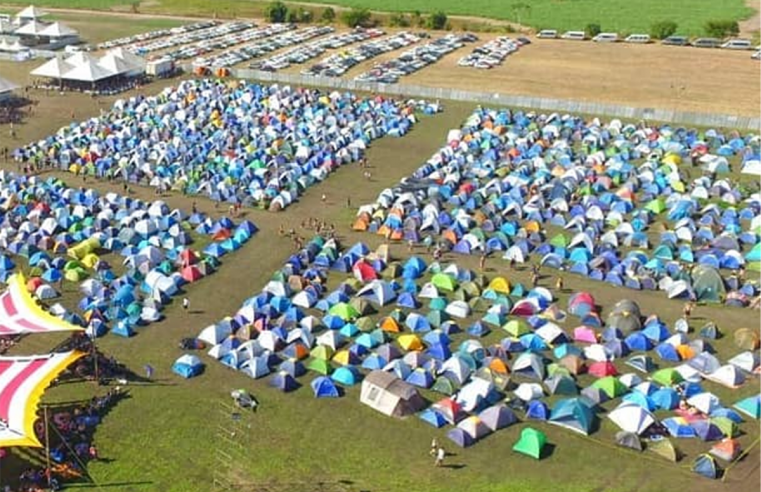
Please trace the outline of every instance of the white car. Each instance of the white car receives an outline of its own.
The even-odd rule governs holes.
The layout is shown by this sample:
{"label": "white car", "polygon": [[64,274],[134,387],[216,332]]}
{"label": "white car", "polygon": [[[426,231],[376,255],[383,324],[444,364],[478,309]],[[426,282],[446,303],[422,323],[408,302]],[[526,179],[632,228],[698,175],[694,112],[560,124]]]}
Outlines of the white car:
{"label": "white car", "polygon": [[616,42],[620,39],[617,33],[600,33],[592,38],[592,41],[597,42]]}
{"label": "white car", "polygon": [[744,50],[748,50],[752,49],[751,41],[746,39],[732,39],[722,44],[720,47],[724,49]]}

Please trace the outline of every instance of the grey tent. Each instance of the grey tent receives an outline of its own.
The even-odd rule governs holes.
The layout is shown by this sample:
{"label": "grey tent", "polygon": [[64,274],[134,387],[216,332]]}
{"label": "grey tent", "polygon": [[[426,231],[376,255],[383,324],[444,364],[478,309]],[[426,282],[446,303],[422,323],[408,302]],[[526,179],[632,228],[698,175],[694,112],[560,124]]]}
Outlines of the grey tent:
{"label": "grey tent", "polygon": [[550,395],[578,395],[578,389],[573,378],[561,374],[556,374],[545,380],[544,383]]}
{"label": "grey tent", "polygon": [[369,373],[363,381],[361,387],[360,402],[365,404],[376,410],[389,416],[400,417],[412,414],[424,408],[426,402],[414,387],[390,373],[379,370]]}
{"label": "grey tent", "polygon": [[636,433],[623,431],[619,431],[615,436],[615,441],[617,445],[628,448],[636,450],[641,452],[643,449],[642,444],[639,437]]}
{"label": "grey tent", "polygon": [[493,431],[503,428],[516,423],[518,419],[513,410],[503,405],[496,405],[487,408],[480,413],[479,416],[484,425]]}
{"label": "grey tent", "polygon": [[609,315],[605,324],[609,327],[618,329],[625,335],[641,329],[641,324],[640,315],[635,312],[627,310],[614,310]]}
{"label": "grey tent", "polygon": [[611,313],[622,312],[627,312],[633,315],[638,318],[642,317],[641,316],[641,311],[638,305],[634,300],[624,299],[617,302],[612,308]]}

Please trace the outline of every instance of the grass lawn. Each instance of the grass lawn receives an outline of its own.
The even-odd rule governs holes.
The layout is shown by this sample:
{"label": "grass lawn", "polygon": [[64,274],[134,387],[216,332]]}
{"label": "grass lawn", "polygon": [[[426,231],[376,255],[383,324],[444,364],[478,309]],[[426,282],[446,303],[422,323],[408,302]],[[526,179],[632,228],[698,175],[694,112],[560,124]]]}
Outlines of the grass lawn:
{"label": "grass lawn", "polygon": [[[176,301],[165,310],[166,320],[142,329],[131,340],[108,335],[98,341],[99,348],[140,373],[146,363],[156,368],[156,383],[128,385],[131,397],[119,403],[96,429],[95,438],[104,461],[93,463],[89,470],[98,485],[111,491],[148,491],[211,492],[214,478],[239,484],[238,490],[413,491],[517,491],[558,490],[575,491],[758,490],[758,447],[732,470],[726,483],[708,481],[688,472],[689,460],[706,447],[703,443],[678,442],[689,458],[677,464],[668,463],[649,453],[638,455],[611,446],[614,427],[603,418],[600,431],[587,438],[551,425],[535,424],[550,438],[551,455],[538,462],[510,451],[525,423],[498,432],[471,448],[462,451],[447,444],[444,430],[435,430],[415,417],[397,422],[358,403],[358,388],[349,389],[344,399],[315,400],[308,385],[313,375],[300,378],[305,386],[289,395],[267,387],[267,377],[256,382],[204,357],[208,365],[204,375],[186,382],[170,374],[170,365],[181,353],[176,344],[183,337],[194,336],[204,327],[235,311],[244,299],[258,292],[291,252],[291,243],[276,233],[279,224],[298,229],[302,218],[313,216],[336,224],[346,247],[361,239],[377,247],[378,237],[348,231],[355,212],[345,206],[348,197],[354,207],[373,201],[380,190],[392,185],[429,157],[442,143],[448,129],[457,127],[472,110],[471,105],[449,102],[443,114],[425,118],[403,139],[386,138],[372,144],[368,157],[374,180],[363,180],[358,166],[345,166],[305,194],[300,201],[279,215],[250,209],[245,215],[262,229],[241,250],[225,257],[218,272],[187,289],[192,309],[184,313]],[[76,107],[77,120],[95,114],[112,99],[96,101],[80,95],[55,96],[42,99],[32,119],[18,128],[20,143],[52,133],[69,118],[67,107]],[[560,305],[575,291],[590,290],[604,308],[626,296],[639,302],[645,313],[657,313],[670,325],[680,313],[682,303],[667,300],[661,292],[634,292],[568,274]],[[745,326],[758,326],[758,313],[741,309],[698,306],[695,317],[714,320],[727,332]],[[50,404],[87,399],[100,390],[88,382],[55,386],[43,399]],[[231,419],[229,391],[241,387],[252,391],[262,403],[258,412]],[[57,343],[58,337],[26,337],[13,352],[18,354],[43,353]],[[426,451],[433,436],[455,454],[447,459],[451,468],[436,469]],[[734,393],[709,382],[706,386],[729,402],[759,391],[753,380]],[[503,261],[490,259],[487,275],[503,274],[514,280],[528,283],[527,271],[507,272]],[[16,451],[3,465],[5,477],[25,466]],[[758,435],[758,423],[747,423],[741,441],[748,448]],[[176,194],[165,198],[172,206],[189,210],[193,199]],[[735,351],[729,336],[715,343],[722,360]],[[450,255],[444,259],[475,269],[477,259]],[[73,286],[67,285],[62,302],[73,307],[78,297]],[[59,174],[71,186],[94,186],[67,174]],[[217,216],[210,201],[198,198],[198,209]],[[392,257],[402,258],[408,254],[404,245],[391,246]],[[134,193],[143,199],[154,199],[152,191],[138,188]],[[96,186],[103,191],[120,191],[121,187],[102,183]],[[23,452],[27,459],[39,459],[39,454]],[[158,92],[158,85],[146,88],[145,92]],[[319,202],[322,193],[328,197],[326,205]],[[494,332],[486,342],[501,335]],[[92,486],[74,484],[72,489]],[[563,328],[573,329],[571,320]]]}
{"label": "grass lawn", "polygon": [[[302,3],[324,4],[328,3],[343,7],[353,7],[388,12],[408,12],[418,11],[426,13],[442,10],[451,15],[483,17],[516,22],[533,28],[582,29],[590,22],[599,23],[603,30],[623,32],[647,32],[652,23],[664,20],[674,20],[679,26],[679,34],[701,35],[706,22],[710,20],[742,20],[751,17],[753,10],[742,0],[674,0],[666,2],[659,0],[530,0],[473,0],[469,2],[417,0],[393,0],[389,1],[369,0],[302,0]],[[140,12],[158,12],[167,14],[212,16],[215,12],[222,16],[236,15],[243,16],[260,15],[267,3],[260,0],[216,0],[212,2],[201,0],[158,0],[141,3]],[[107,9],[127,10],[132,2],[128,0],[41,0],[35,4],[40,7]],[[20,0],[13,0],[4,3],[26,5]]]}

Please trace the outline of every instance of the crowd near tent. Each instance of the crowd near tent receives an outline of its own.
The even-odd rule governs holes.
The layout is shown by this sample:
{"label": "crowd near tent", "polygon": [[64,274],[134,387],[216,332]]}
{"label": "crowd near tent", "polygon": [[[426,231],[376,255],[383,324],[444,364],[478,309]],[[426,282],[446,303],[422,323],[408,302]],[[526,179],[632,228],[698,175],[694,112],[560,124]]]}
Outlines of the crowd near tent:
{"label": "crowd near tent", "polygon": [[[382,191],[374,203],[360,207],[353,229],[385,236],[390,239],[435,244],[460,255],[496,255],[511,263],[539,263],[613,285],[639,290],[661,290],[668,298],[748,307],[759,294],[758,281],[744,271],[761,272],[759,241],[761,222],[761,196],[747,187],[739,186],[727,175],[730,161],[740,161],[743,171],[753,173],[759,161],[759,136],[712,130],[700,131],[674,127],[625,124],[616,119],[607,123],[554,113],[550,115],[478,108],[460,129],[449,131],[446,144],[413,173],[397,185]],[[702,175],[690,178],[685,168],[721,160],[722,165],[701,169]]]}
{"label": "crowd near tent", "polygon": [[[648,449],[671,461],[682,457],[669,439],[695,439],[709,444],[705,452],[719,439],[736,437],[742,413],[758,420],[761,407],[759,397],[722,400],[710,390],[718,383],[746,395],[753,389],[743,383],[759,373],[758,349],[739,348],[738,354],[721,360],[710,347],[710,332],[685,319],[670,325],[631,299],[620,299],[604,319],[591,292],[575,292],[563,306],[549,288],[528,288],[505,275],[486,276],[455,264],[429,263],[416,255],[397,263],[362,243],[344,249],[337,240],[316,236],[274,273],[261,291],[245,301],[237,312],[203,329],[197,337],[211,346],[207,356],[256,380],[275,373],[276,387],[285,391],[300,391],[301,379],[313,376],[309,384],[316,398],[342,398],[344,390],[359,385],[359,401],[386,415],[398,417],[417,413],[420,422],[443,430],[455,446],[468,447],[520,421],[540,421],[566,431],[595,437],[603,425],[620,431],[614,443],[636,452]],[[546,439],[541,431],[525,428],[515,450],[539,459]],[[493,327],[487,335],[470,328],[477,325]],[[521,309],[521,302],[531,304],[532,309]],[[434,395],[430,403],[420,395]]]}
{"label": "crowd near tent", "polygon": [[[52,161],[62,170],[102,177],[140,182],[206,196],[218,202],[252,204],[279,211],[297,200],[306,188],[324,179],[338,166],[359,160],[370,142],[385,135],[401,137],[408,132],[416,120],[415,110],[430,106],[424,102],[404,102],[380,97],[362,98],[352,94],[256,84],[238,81],[187,80],[152,97],[137,96],[116,101],[110,111],[101,117],[64,127],[56,134],[17,150],[13,155],[21,161]],[[78,80],[96,81],[110,76],[112,67],[130,66],[131,61],[116,54],[106,56],[110,61],[95,61],[89,54],[77,53],[75,59],[51,60],[32,74],[59,79],[75,73]]]}

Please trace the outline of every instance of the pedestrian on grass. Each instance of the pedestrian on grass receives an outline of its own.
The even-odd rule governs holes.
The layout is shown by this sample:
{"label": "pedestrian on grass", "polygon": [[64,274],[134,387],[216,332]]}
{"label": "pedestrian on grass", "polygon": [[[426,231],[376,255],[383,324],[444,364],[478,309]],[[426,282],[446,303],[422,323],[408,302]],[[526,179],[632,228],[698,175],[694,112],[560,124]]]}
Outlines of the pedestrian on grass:
{"label": "pedestrian on grass", "polygon": [[562,291],[564,286],[564,282],[563,277],[559,275],[558,277],[557,275],[555,286],[557,291],[560,292]]}
{"label": "pedestrian on grass", "polygon": [[446,453],[443,447],[438,447],[436,454],[435,467],[439,467],[443,466],[444,459],[446,455]]}
{"label": "pedestrian on grass", "polygon": [[182,306],[185,311],[187,311],[190,303],[188,298],[186,297],[185,296],[182,300]]}
{"label": "pedestrian on grass", "polygon": [[485,252],[480,256],[479,263],[479,268],[481,272],[483,272],[485,268],[487,256]]}
{"label": "pedestrian on grass", "polygon": [[152,378],[154,373],[154,369],[150,364],[146,364],[144,367],[147,380]]}
{"label": "pedestrian on grass", "polygon": [[433,457],[436,456],[438,448],[439,448],[438,442],[435,436],[432,440],[431,445],[430,452],[429,450],[429,455]]}
{"label": "pedestrian on grass", "polygon": [[531,276],[532,287],[537,287],[539,282],[539,275],[537,272],[533,272]]}

